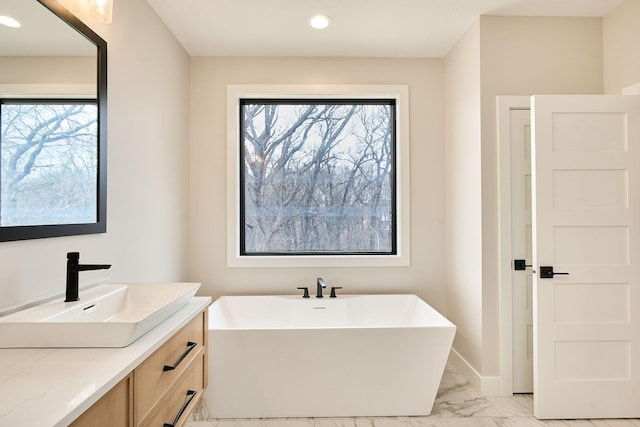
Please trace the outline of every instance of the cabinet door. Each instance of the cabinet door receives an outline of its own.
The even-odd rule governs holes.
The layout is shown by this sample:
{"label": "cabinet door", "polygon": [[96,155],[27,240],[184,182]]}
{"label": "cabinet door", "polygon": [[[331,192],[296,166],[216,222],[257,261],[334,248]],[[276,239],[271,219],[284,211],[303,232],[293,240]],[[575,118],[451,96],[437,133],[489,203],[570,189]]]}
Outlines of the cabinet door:
{"label": "cabinet door", "polygon": [[85,412],[69,426],[74,427],[128,427],[133,425],[132,399],[133,395],[132,390],[133,386],[132,375],[126,377]]}

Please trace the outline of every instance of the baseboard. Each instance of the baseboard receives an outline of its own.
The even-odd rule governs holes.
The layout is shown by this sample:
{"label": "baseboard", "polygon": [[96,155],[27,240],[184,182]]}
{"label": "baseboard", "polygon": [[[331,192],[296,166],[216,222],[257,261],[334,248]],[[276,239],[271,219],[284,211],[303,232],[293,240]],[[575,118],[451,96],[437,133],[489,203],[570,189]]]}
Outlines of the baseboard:
{"label": "baseboard", "polygon": [[466,378],[471,386],[482,396],[501,396],[501,377],[497,376],[481,376],[472,365],[453,348],[452,347],[448,361],[456,368],[458,372]]}

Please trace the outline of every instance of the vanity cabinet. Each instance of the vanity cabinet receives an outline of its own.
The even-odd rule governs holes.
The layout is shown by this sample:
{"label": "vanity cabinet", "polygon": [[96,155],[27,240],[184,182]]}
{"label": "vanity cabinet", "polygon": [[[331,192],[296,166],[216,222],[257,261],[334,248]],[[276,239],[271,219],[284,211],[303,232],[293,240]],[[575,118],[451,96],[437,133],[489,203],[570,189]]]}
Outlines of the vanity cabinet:
{"label": "vanity cabinet", "polygon": [[164,343],[125,378],[72,423],[73,427],[89,427],[106,426],[110,427],[147,426],[182,426],[207,387],[207,372],[206,341],[207,309],[199,314]]}

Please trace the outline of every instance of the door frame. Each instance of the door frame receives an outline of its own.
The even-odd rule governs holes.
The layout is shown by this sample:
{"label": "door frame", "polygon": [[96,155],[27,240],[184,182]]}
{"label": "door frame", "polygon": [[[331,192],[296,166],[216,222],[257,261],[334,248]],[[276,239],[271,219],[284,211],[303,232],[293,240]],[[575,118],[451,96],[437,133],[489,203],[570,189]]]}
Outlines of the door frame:
{"label": "door frame", "polygon": [[511,130],[510,111],[515,110],[530,109],[531,96],[497,96],[497,133],[498,155],[498,178],[499,224],[498,228],[499,238],[499,269],[498,273],[500,302],[500,379],[499,392],[501,396],[513,396],[513,332],[512,323],[513,319],[512,264],[511,225],[512,227],[511,204],[511,157],[510,134]]}

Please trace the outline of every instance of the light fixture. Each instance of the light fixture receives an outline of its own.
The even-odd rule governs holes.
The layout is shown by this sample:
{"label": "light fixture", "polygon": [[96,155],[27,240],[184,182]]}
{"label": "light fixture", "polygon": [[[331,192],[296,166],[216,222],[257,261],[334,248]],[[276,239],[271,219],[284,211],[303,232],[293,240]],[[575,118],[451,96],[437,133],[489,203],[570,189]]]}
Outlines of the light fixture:
{"label": "light fixture", "polygon": [[112,21],[113,0],[92,0],[90,3],[90,18],[92,21],[106,23],[111,23]]}
{"label": "light fixture", "polygon": [[107,23],[112,23],[113,0],[56,0],[80,19],[88,22]]}
{"label": "light fixture", "polygon": [[329,16],[323,15],[314,15],[309,19],[309,23],[313,28],[318,29],[324,29],[328,27],[331,23],[331,20]]}
{"label": "light fixture", "polygon": [[21,23],[14,18],[10,17],[11,16],[0,15],[0,25],[1,25],[12,28],[19,28],[22,26]]}

